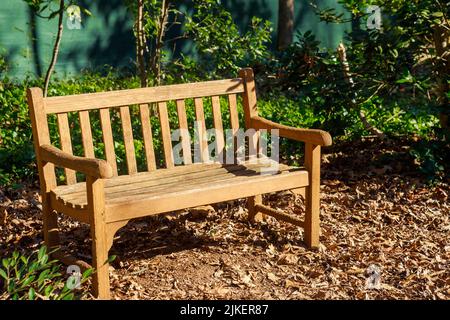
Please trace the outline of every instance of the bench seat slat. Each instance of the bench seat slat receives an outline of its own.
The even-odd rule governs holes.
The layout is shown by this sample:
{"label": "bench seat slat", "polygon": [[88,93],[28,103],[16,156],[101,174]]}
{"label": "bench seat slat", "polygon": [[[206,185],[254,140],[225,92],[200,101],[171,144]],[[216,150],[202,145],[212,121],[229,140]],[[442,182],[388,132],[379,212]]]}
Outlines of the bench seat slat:
{"label": "bench seat slat", "polygon": [[[258,165],[255,164],[248,168],[241,165],[227,165],[225,170],[221,165],[207,167],[201,170],[197,167],[192,167],[193,170],[181,172],[171,172],[169,176],[167,173],[160,175],[149,175],[141,176],[140,179],[124,179],[117,181],[119,179],[111,179],[106,182],[106,186],[110,197],[122,196],[126,194],[136,194],[143,191],[145,192],[152,188],[152,192],[160,189],[164,189],[178,182],[187,188],[193,183],[200,181],[210,181],[231,178],[236,174],[243,175],[251,175],[259,171],[261,167],[265,166],[264,164]],[[85,197],[85,192],[83,187],[78,186],[77,188],[72,188],[70,192],[66,191],[63,195],[65,200],[70,201]],[[279,165],[280,172],[289,171],[291,167],[284,165]]]}
{"label": "bench seat slat", "polygon": [[180,191],[171,193],[166,192],[152,196],[144,195],[123,199],[124,201],[116,201],[107,205],[106,212],[107,221],[118,221],[155,214],[215,203],[254,196],[263,193],[268,193],[296,188],[300,185],[307,184],[308,175],[307,171],[298,171],[288,174],[280,174],[273,177],[268,176],[248,177],[239,177],[226,182],[210,183],[199,185],[191,189],[184,189]]}
{"label": "bench seat slat", "polygon": [[[140,179],[136,181],[138,175],[117,177],[105,181],[105,189],[106,207],[110,215],[108,219],[112,221],[137,217],[143,215],[160,213],[192,206],[229,200],[254,195],[260,192],[271,192],[294,188],[308,186],[308,173],[304,170],[283,165],[279,166],[278,171],[267,174],[260,174],[261,168],[268,167],[268,164],[254,163],[245,163],[240,165],[196,164],[185,166],[190,170],[160,170],[140,175]],[[54,198],[73,207],[83,208],[87,205],[85,183],[79,183],[75,185],[58,187],[52,191]],[[207,202],[212,197],[213,201]],[[144,175],[148,179],[142,179]],[[72,191],[67,193],[67,189]]]}

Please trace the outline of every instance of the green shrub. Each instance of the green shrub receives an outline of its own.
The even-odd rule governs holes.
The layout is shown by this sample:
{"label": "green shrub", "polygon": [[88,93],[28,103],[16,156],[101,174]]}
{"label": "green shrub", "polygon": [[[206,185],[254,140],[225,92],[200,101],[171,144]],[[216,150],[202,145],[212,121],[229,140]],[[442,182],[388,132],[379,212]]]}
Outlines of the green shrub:
{"label": "green shrub", "polygon": [[229,77],[235,77],[240,68],[263,62],[269,56],[268,45],[271,38],[271,26],[269,21],[256,17],[252,18],[248,31],[244,33],[240,32],[238,27],[233,20],[230,12],[226,10],[220,2],[216,0],[194,0],[193,5],[194,11],[192,15],[186,15],[186,21],[184,26],[187,36],[192,39],[198,52],[197,58],[193,59],[185,57],[177,64],[177,67],[182,66],[184,70],[177,70],[175,77],[186,72],[196,78],[207,79]]}
{"label": "green shrub", "polygon": [[[35,166],[35,159],[29,112],[26,97],[26,89],[32,87],[42,87],[42,81],[27,79],[21,82],[13,81],[5,78],[0,89],[0,185],[14,186],[21,181],[29,183],[36,179],[37,170]],[[139,81],[136,77],[122,76],[108,68],[105,72],[85,72],[80,76],[65,80],[54,79],[49,90],[49,96],[94,92],[139,87]],[[81,143],[81,136],[74,132],[75,141],[75,154],[80,153]],[[58,146],[57,130],[55,125],[50,125],[52,140]],[[56,122],[54,116],[49,123]],[[100,126],[92,127],[98,131]]]}
{"label": "green shrub", "polygon": [[450,144],[443,139],[421,139],[412,146],[410,153],[414,158],[418,169],[426,177],[427,181],[433,184],[440,180],[446,179],[450,178]]}
{"label": "green shrub", "polygon": [[[28,108],[26,101],[26,87],[41,86],[41,81],[27,79],[17,83],[5,79],[0,90],[0,149],[0,185],[14,186],[22,182],[34,182],[37,176]],[[354,139],[368,133],[361,124],[355,112],[346,108],[343,104],[330,108],[328,103],[340,103],[323,94],[321,90],[312,88],[309,92],[301,94],[278,90],[274,90],[261,94],[258,100],[258,105],[262,116],[287,125],[310,128],[320,128],[331,132],[335,140],[342,139]],[[376,96],[362,105],[362,107],[375,125],[388,134],[396,135],[401,134],[409,135],[414,134],[425,138],[433,133],[433,127],[437,125],[437,117],[429,112],[429,106],[423,101],[417,100],[415,105],[409,105],[410,99],[391,100]],[[139,87],[139,80],[134,76],[121,76],[107,69],[106,73],[85,72],[80,76],[65,80],[54,79],[49,95],[63,95]],[[111,112],[111,116],[119,171],[126,172],[126,161],[122,135],[118,112]],[[137,106],[130,107],[133,124],[137,160],[140,170],[145,169],[145,155],[143,148],[138,110]],[[98,158],[105,158],[98,112],[94,111],[91,116],[95,153]],[[78,115],[74,113],[69,113],[74,154],[79,155],[83,154]],[[281,157],[286,158],[296,153],[302,153],[301,145],[282,139]],[[49,117],[51,138],[52,143],[59,146],[56,116]],[[214,127],[210,99],[205,99],[204,103],[206,124],[208,128]],[[170,102],[168,106],[171,128],[178,128],[178,121],[175,104]],[[188,99],[187,104],[188,123],[193,125],[195,117],[193,102]],[[152,116],[151,121],[154,137],[160,137],[160,125],[157,117]],[[223,111],[224,128],[230,127],[225,98],[221,99]],[[155,153],[162,160],[162,146],[159,139],[154,140]],[[64,180],[63,170],[58,170],[59,180]],[[242,116],[242,102],[239,98],[238,105]]]}
{"label": "green shrub", "polygon": [[[24,255],[14,251],[10,257],[2,258],[0,269],[0,299],[23,300],[37,300],[41,299],[56,300],[70,300],[82,298],[86,293],[72,289],[74,283],[72,278],[67,279],[60,271],[63,267],[54,260],[49,260],[49,256],[46,251],[46,247],[44,246],[37,251],[29,255]],[[85,283],[92,273],[93,269],[88,269],[80,276],[80,284]]]}

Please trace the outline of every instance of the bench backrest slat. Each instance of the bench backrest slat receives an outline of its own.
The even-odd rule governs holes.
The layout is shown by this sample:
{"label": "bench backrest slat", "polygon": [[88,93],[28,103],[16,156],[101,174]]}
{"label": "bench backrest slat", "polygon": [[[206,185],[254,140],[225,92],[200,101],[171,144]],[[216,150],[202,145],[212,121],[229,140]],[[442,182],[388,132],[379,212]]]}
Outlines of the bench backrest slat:
{"label": "bench backrest slat", "polygon": [[168,114],[167,107],[167,102],[158,102],[158,110],[161,128],[161,131],[163,143],[164,156],[166,168],[174,168],[174,160],[172,151],[172,147],[171,134]]}
{"label": "bench backrest slat", "polygon": [[45,98],[45,110],[47,114],[66,112],[87,110],[143,104],[146,103],[156,103],[162,101],[166,101],[193,98],[204,97],[215,95],[220,95],[244,92],[244,88],[242,78],[193,83],[155,87],[124,90],[84,94],[53,97]]}
{"label": "bench backrest slat", "polygon": [[100,120],[102,132],[102,136],[105,150],[105,155],[108,162],[112,167],[114,176],[118,175],[117,163],[114,145],[112,129],[111,123],[110,110],[108,109],[100,109]]}
{"label": "bench backrest slat", "polygon": [[[68,113],[61,113],[57,115],[58,130],[60,138],[61,149],[65,152],[70,153],[68,154],[73,154],[71,138],[68,117]],[[69,169],[65,169],[66,181],[68,185],[73,184],[77,182],[76,178],[76,174],[74,170]]]}
{"label": "bench backrest slat", "polygon": [[190,137],[188,130],[188,125],[186,111],[185,100],[177,100],[176,103],[179,123],[179,127],[180,131],[182,147],[183,159],[184,164],[192,164],[191,144]]}
{"label": "bench backrest slat", "polygon": [[205,162],[209,161],[208,146],[206,132],[206,128],[204,111],[203,98],[194,98],[195,113],[196,123],[197,124],[196,128],[198,133],[197,135],[199,139],[197,146],[201,161]]}
{"label": "bench backrest slat", "polygon": [[127,168],[130,175],[137,173],[137,166],[135,152],[134,142],[132,129],[130,112],[129,107],[120,107],[120,113],[123,135],[124,143],[126,156]]}
{"label": "bench backrest slat", "polygon": [[90,158],[95,158],[93,139],[89,113],[88,111],[80,111],[79,113],[79,117],[81,132],[82,140],[83,144],[84,156]]}
{"label": "bench backrest slat", "polygon": [[224,133],[223,128],[222,115],[220,103],[220,97],[218,96],[215,96],[211,97],[212,102],[213,116],[213,117],[215,132],[215,139],[217,156],[222,158],[223,159],[225,152],[225,148]]}
{"label": "bench backrest slat", "polygon": [[156,161],[154,151],[153,139],[152,134],[152,129],[150,121],[150,112],[148,104],[141,104],[139,107],[140,119],[141,123],[143,140],[144,144],[146,158],[147,170],[152,171],[156,170]]}
{"label": "bench backrest slat", "polygon": [[232,94],[228,95],[229,110],[230,116],[230,122],[233,132],[236,132],[239,128],[239,121],[238,116],[237,103],[236,94]]}

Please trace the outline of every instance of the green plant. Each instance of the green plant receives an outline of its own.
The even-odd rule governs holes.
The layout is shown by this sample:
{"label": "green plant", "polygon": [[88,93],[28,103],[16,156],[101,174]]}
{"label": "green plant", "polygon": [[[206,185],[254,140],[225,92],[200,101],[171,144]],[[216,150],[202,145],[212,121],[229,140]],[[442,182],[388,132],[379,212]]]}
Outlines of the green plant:
{"label": "green plant", "polygon": [[[24,0],[29,6],[36,16],[50,20],[57,16],[58,16],[58,25],[55,42],[53,46],[51,61],[47,69],[44,81],[44,87],[43,91],[46,98],[50,81],[50,80],[58,58],[63,32],[64,27],[63,20],[65,12],[68,9],[75,6],[75,4],[79,1],[75,0]],[[90,15],[90,13],[87,9],[76,6],[78,12],[81,13],[81,10],[86,14]],[[52,5],[58,3],[59,1],[58,9],[54,9]],[[44,12],[48,12],[48,16],[44,16]]]}
{"label": "green plant", "polygon": [[[311,76],[306,78],[301,95],[295,90],[270,90],[261,95],[258,104],[262,116],[289,125],[313,128],[321,128],[331,132],[336,139],[353,139],[368,134],[352,110],[347,109],[343,101],[336,98],[338,88],[335,84],[315,82],[323,76],[318,72],[319,77]],[[13,188],[20,183],[33,183],[37,178],[31,131],[25,92],[27,87],[42,86],[42,81],[26,79],[22,82],[15,82],[5,79],[0,90],[0,145],[0,185]],[[361,106],[374,124],[389,135],[403,134],[408,135],[417,135],[423,138],[433,135],[434,128],[438,123],[436,116],[429,113],[429,105],[424,101],[419,100],[414,104],[406,97],[396,100],[376,96]],[[112,69],[107,69],[102,72],[86,72],[79,76],[65,80],[55,79],[49,91],[50,96],[92,92],[140,87],[139,77],[123,75]],[[119,116],[117,112],[111,112],[111,116],[118,163],[120,172],[126,172],[125,152]],[[130,109],[133,123],[136,153],[139,169],[143,170],[145,163],[139,120],[139,108],[133,105]],[[92,111],[91,116],[95,153],[98,158],[105,158],[98,113]],[[83,155],[78,116],[76,113],[69,113],[74,155]],[[59,145],[59,138],[55,117],[49,117],[52,144]],[[302,148],[297,148],[298,144],[283,143],[282,157],[286,158],[294,152],[300,152]],[[213,127],[211,101],[205,99],[204,104],[207,128]],[[168,104],[171,127],[178,128],[176,106],[172,102]],[[157,116],[152,116],[151,121],[154,137],[160,136],[160,125]],[[193,124],[195,117],[193,102],[187,101],[188,124]],[[162,159],[162,147],[159,140],[155,139],[154,143],[155,153]],[[229,127],[228,113],[224,112],[224,128]],[[63,172],[59,170],[58,179],[64,180]],[[237,101],[242,114],[242,101]],[[226,109],[226,101],[222,98],[223,108]],[[316,72],[313,67],[312,74]]]}
{"label": "green plant", "polygon": [[[0,185],[10,187],[22,182],[29,183],[36,181],[37,176],[33,143],[28,106],[26,100],[26,89],[32,87],[42,87],[42,80],[33,80],[29,79],[19,82],[4,78],[0,87]],[[49,96],[103,91],[139,87],[139,80],[135,77],[122,75],[116,70],[107,69],[101,72],[86,72],[72,79],[62,80],[55,78],[53,84],[49,89]],[[59,141],[55,119],[50,118],[51,141],[57,145]],[[81,135],[75,125],[72,132],[75,146],[81,145]],[[74,150],[75,154],[81,155],[83,151],[79,148]],[[94,133],[99,131],[100,125],[93,126]],[[69,115],[74,122],[78,121],[76,115]],[[99,156],[103,156],[99,147],[96,152]]]}
{"label": "green plant", "polygon": [[270,37],[271,27],[269,22],[257,17],[252,17],[250,28],[245,34],[241,34],[230,13],[217,0],[194,0],[194,13],[190,16],[186,16],[185,28],[187,36],[193,40],[198,51],[198,62],[201,67],[195,70],[205,78],[235,76],[240,68],[264,61],[268,56],[268,52],[267,45],[270,41]]}
{"label": "green plant", "polygon": [[[271,26],[269,22],[257,17],[253,17],[248,31],[244,33],[240,32],[231,15],[218,0],[195,0],[186,7],[182,2],[166,0],[142,0],[136,1],[124,0],[134,18],[134,32],[136,40],[136,62],[142,86],[193,80],[235,76],[241,67],[260,63],[268,57],[268,50],[267,45],[270,41]],[[191,40],[195,47],[195,53],[189,56],[185,55],[178,56],[175,49],[178,40]],[[177,25],[181,34],[170,38],[170,30]]]}
{"label": "green plant", "polygon": [[[447,43],[450,38],[450,24],[449,20],[450,4],[439,0],[415,0],[411,1],[403,0],[390,1],[384,0],[368,0],[364,1],[340,0],[339,3],[343,5],[352,15],[351,19],[344,19],[342,14],[337,14],[334,9],[317,10],[323,21],[339,23],[352,20],[354,26],[348,36],[348,59],[355,84],[354,87],[356,100],[364,101],[369,100],[372,96],[377,95],[383,98],[388,97],[392,100],[408,97],[413,105],[419,100],[425,101],[430,107],[430,112],[440,116],[442,128],[448,128],[448,101],[449,59]],[[366,12],[368,5],[374,5],[380,8],[383,15],[380,28],[368,30],[365,25],[370,14]]]}
{"label": "green plant", "polygon": [[0,143],[0,185],[5,185],[13,183],[17,176],[24,177],[32,175],[33,169],[32,163],[34,159],[34,153],[32,143],[31,129],[29,126],[29,121],[28,110],[26,106],[24,87],[16,85],[5,79],[0,87],[0,105],[2,106],[0,110]]}
{"label": "green plant", "polygon": [[450,158],[450,144],[440,137],[442,139],[421,139],[412,146],[410,153],[415,158],[415,163],[422,174],[424,174],[429,183],[433,183],[450,177],[449,173],[450,167],[449,168]]}
{"label": "green plant", "polygon": [[[0,78],[3,78],[6,73],[8,70],[8,64],[6,56],[6,52],[4,50],[0,49]],[[0,81],[0,85],[1,87],[1,83]]]}
{"label": "green plant", "polygon": [[[82,292],[76,292],[71,288],[70,277],[68,282],[65,276],[60,272],[61,266],[54,260],[50,260],[45,246],[42,246],[38,251],[28,255],[21,254],[15,250],[10,257],[2,258],[0,269],[0,299],[25,300],[36,300],[40,299],[59,300],[72,300],[76,298],[80,298],[85,294]],[[84,283],[89,278],[93,271],[92,269],[88,269],[81,275],[80,284]]]}

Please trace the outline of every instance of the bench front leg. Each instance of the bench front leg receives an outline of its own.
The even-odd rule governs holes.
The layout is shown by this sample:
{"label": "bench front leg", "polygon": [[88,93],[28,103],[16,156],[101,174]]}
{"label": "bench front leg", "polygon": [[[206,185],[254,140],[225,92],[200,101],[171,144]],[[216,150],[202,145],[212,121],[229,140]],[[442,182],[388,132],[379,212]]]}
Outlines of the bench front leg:
{"label": "bench front leg", "polygon": [[88,205],[91,222],[90,223],[92,239],[92,257],[93,261],[92,265],[94,269],[93,280],[93,295],[100,299],[110,299],[109,269],[108,258],[108,246],[105,213],[105,204],[104,183],[104,179],[98,179],[88,176],[86,180]]}
{"label": "bench front leg", "polygon": [[57,217],[57,213],[52,209],[50,199],[50,192],[56,185],[56,181],[51,178],[51,173],[54,172],[54,166],[50,163],[38,162],[38,165],[41,166],[42,175],[41,184],[42,215],[43,225],[43,230],[44,242],[47,247],[48,252],[53,252],[59,249],[60,244],[58,222]]}
{"label": "bench front leg", "polygon": [[306,209],[304,231],[304,239],[308,247],[313,248],[317,248],[319,245],[320,221],[320,173],[321,151],[321,146],[309,143],[305,143],[305,167],[309,174],[309,185],[306,189]]}

